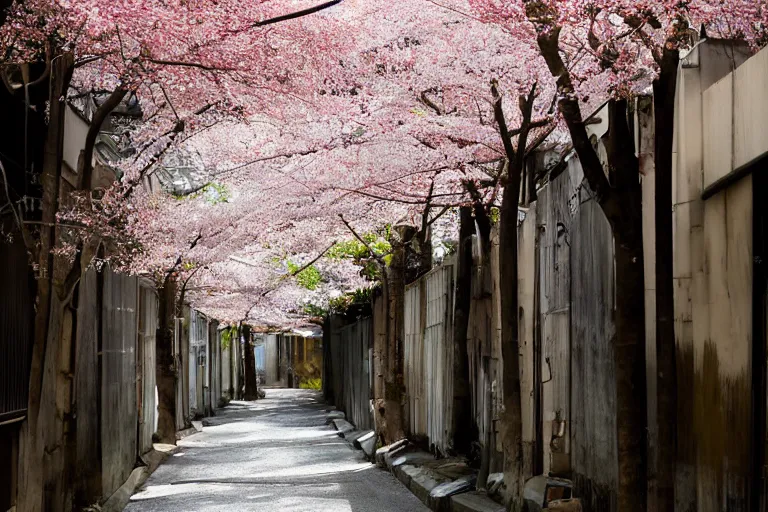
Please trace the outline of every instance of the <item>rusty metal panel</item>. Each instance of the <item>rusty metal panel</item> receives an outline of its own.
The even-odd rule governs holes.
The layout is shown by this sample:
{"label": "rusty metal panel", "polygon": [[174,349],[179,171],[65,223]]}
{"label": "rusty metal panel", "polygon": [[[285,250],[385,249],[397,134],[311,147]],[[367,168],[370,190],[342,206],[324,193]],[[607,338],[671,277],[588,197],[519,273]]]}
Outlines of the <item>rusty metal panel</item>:
{"label": "rusty metal panel", "polygon": [[570,233],[572,216],[568,206],[574,187],[570,172],[564,172],[539,192],[537,202],[537,214],[541,228],[539,234],[539,303],[541,338],[541,393],[543,452],[543,472],[554,471],[558,472],[570,469],[570,426],[571,420],[570,391]]}

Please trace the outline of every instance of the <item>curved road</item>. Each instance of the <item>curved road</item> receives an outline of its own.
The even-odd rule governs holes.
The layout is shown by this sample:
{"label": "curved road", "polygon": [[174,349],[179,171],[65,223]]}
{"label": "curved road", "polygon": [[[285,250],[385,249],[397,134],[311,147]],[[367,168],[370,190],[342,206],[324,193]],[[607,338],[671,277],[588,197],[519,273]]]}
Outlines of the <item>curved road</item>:
{"label": "curved road", "polygon": [[325,425],[325,406],[316,392],[302,390],[266,389],[266,398],[255,402],[233,402],[208,421],[203,431],[179,442],[180,451],[163,463],[133,497],[125,510],[129,512],[190,511],[383,512],[427,512],[427,508],[391,475],[364,461],[361,452],[353,450],[347,443],[337,437],[332,426]]}

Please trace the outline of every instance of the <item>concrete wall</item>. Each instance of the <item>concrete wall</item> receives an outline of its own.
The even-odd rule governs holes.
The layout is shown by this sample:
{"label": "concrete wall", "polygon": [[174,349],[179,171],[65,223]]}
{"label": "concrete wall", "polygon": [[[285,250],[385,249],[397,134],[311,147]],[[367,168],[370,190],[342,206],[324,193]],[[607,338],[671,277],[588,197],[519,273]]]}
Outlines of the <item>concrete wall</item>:
{"label": "concrete wall", "polygon": [[[731,179],[731,174],[768,151],[768,132],[764,127],[768,111],[768,52],[762,51],[744,63],[744,51],[735,52],[727,45],[700,46],[686,59],[679,78],[678,121],[675,135],[674,230],[675,323],[677,346],[679,402],[677,500],[681,509],[718,510],[757,510],[749,495],[753,480],[750,455],[757,450],[751,435],[756,422],[750,402],[753,392],[765,396],[765,388],[756,389],[753,381],[752,296],[753,270],[753,193],[751,176],[732,180],[712,195],[708,190]],[[728,71],[741,64],[732,74]]]}

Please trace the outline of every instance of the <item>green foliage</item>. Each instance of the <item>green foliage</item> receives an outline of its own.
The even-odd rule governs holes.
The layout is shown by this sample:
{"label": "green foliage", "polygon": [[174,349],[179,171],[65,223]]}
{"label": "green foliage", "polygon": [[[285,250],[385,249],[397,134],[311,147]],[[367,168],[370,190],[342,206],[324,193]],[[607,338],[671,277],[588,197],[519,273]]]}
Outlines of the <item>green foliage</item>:
{"label": "green foliage", "polygon": [[390,226],[386,226],[382,234],[372,233],[366,233],[360,236],[368,246],[356,239],[352,239],[338,243],[325,254],[328,258],[337,260],[346,259],[351,259],[356,264],[362,267],[361,274],[369,280],[376,280],[378,277],[379,270],[373,257],[381,257],[387,264],[390,257],[391,245],[388,240],[391,234]]}
{"label": "green foliage", "polygon": [[323,280],[321,273],[313,264],[299,272],[295,273],[302,267],[288,260],[286,264],[289,271],[296,279],[298,284],[304,288],[310,290],[316,290],[317,288]]}
{"label": "green foliage", "polygon": [[201,197],[209,204],[214,205],[221,203],[227,203],[231,197],[228,188],[223,184],[214,182],[210,182],[194,193],[186,195],[180,195],[174,194],[174,198],[178,200],[191,199]]}
{"label": "green foliage", "polygon": [[321,307],[311,303],[307,303],[302,308],[304,313],[309,316],[316,317],[323,317],[327,315],[328,311]]}
{"label": "green foliage", "polygon": [[230,348],[233,340],[237,339],[238,330],[236,326],[232,326],[223,330],[221,334],[221,343],[222,349],[226,350]]}
{"label": "green foliage", "polygon": [[322,388],[322,382],[321,378],[311,378],[303,380],[300,384],[300,389],[304,389],[321,390]]}
{"label": "green foliage", "polygon": [[490,220],[492,225],[495,225],[499,223],[500,217],[500,212],[499,208],[493,206],[490,210]]}
{"label": "green foliage", "polygon": [[373,296],[373,287],[357,289],[350,293],[345,294],[335,298],[330,299],[329,306],[331,312],[342,314],[351,306],[357,304],[362,304],[371,303]]}

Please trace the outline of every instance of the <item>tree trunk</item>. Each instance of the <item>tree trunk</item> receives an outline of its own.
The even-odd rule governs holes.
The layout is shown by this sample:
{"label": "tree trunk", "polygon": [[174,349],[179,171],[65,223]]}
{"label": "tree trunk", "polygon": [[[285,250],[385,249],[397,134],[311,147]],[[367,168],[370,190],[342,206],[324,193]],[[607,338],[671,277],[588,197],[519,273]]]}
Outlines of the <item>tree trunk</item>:
{"label": "tree trunk", "polygon": [[176,301],[176,280],[171,276],[165,280],[164,286],[160,290],[158,310],[158,326],[156,334],[156,381],[158,396],[158,419],[157,434],[161,443],[176,445],[176,406],[177,369],[174,348]]}
{"label": "tree trunk", "polygon": [[537,43],[560,92],[558,107],[568,127],[572,142],[587,180],[596,200],[607,217],[613,231],[616,259],[616,330],[615,354],[616,370],[618,459],[619,471],[618,494],[618,510],[625,512],[645,511],[647,500],[647,460],[646,439],[647,417],[645,366],[645,343],[644,286],[641,195],[638,163],[635,155],[634,138],[628,126],[626,101],[613,101],[609,103],[609,132],[606,146],[612,182],[608,180],[599,157],[587,132],[578,101],[571,92],[575,90],[570,73],[561,56],[559,39],[561,28],[552,21],[552,7],[544,2],[532,1],[526,4],[526,15],[537,27]]}
{"label": "tree trunk", "polygon": [[375,406],[377,411],[377,428],[385,444],[390,444],[405,437],[402,402],[403,396],[403,377],[402,352],[404,333],[404,317],[405,275],[407,255],[406,244],[410,237],[407,230],[400,227],[392,244],[391,260],[385,271],[384,285],[386,289],[386,309],[387,313],[386,332],[386,343],[381,363],[384,375],[384,397],[377,397]]}
{"label": "tree trunk", "polygon": [[518,318],[518,240],[517,236],[519,183],[519,172],[516,180],[513,176],[514,171],[510,168],[509,183],[505,188],[500,213],[499,253],[500,273],[499,291],[501,306],[501,342],[504,365],[503,374],[504,420],[502,424],[502,439],[504,454],[505,483],[512,510],[518,510],[522,503],[523,488],[522,445],[522,424]]}
{"label": "tree trunk", "polygon": [[635,153],[634,137],[629,128],[627,101],[614,101],[609,104],[609,132],[605,141],[610,165],[613,172],[615,196],[620,207],[613,203],[603,206],[613,231],[615,255],[616,297],[615,323],[616,327],[615,353],[617,408],[616,412],[619,474],[618,511],[645,511],[647,502],[647,394],[645,344],[645,318],[642,216],[642,193],[639,178],[639,163]]}
{"label": "tree trunk", "polygon": [[243,348],[243,352],[245,375],[245,381],[244,400],[249,401],[258,400],[258,390],[256,374],[254,349],[251,338],[251,329],[249,325],[243,323],[242,328],[242,333],[244,341]]}
{"label": "tree trunk", "polygon": [[619,469],[618,511],[644,511],[647,491],[645,446],[646,441],[645,331],[642,232],[639,224],[636,231],[625,233],[620,230],[614,232],[615,239],[616,277],[616,339],[615,346],[617,410],[616,414]]}
{"label": "tree trunk", "polygon": [[673,247],[672,192],[673,148],[676,86],[679,56],[677,50],[664,50],[660,74],[653,86],[654,92],[655,158],[655,225],[656,317],[657,417],[658,440],[657,447],[657,499],[659,511],[673,512],[675,507],[675,489],[677,446],[677,403],[676,348],[674,324]]}
{"label": "tree trunk", "polygon": [[70,293],[53,280],[61,273],[56,271],[52,251],[56,242],[56,216],[60,202],[60,188],[63,145],[65,103],[56,100],[66,94],[72,72],[74,59],[72,54],[65,53],[53,61],[50,79],[50,119],[46,136],[41,182],[43,189],[40,238],[37,250],[37,280],[36,307],[30,376],[29,402],[27,419],[22,426],[20,438],[18,511],[65,510],[64,466],[66,442],[63,411],[56,407],[59,400],[57,382],[60,371],[60,349],[65,310]]}
{"label": "tree trunk", "polygon": [[472,275],[472,234],[475,228],[470,206],[462,206],[459,213],[460,217],[459,242],[457,256],[457,270],[456,275],[453,332],[453,383],[454,397],[453,420],[454,427],[453,448],[460,453],[468,453],[473,437],[469,375],[469,363],[467,350],[469,317],[471,301]]}

